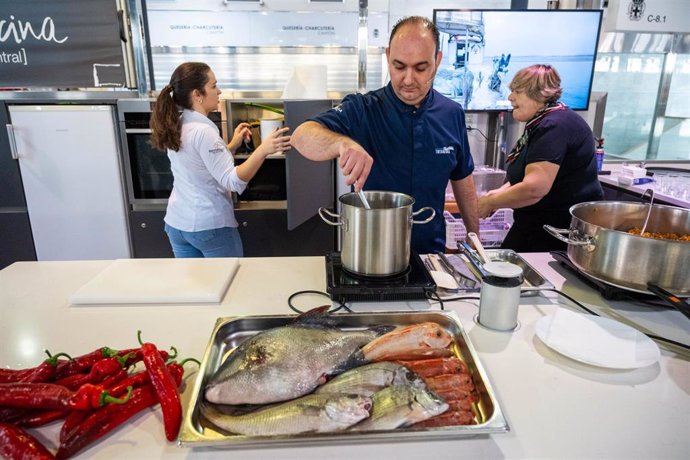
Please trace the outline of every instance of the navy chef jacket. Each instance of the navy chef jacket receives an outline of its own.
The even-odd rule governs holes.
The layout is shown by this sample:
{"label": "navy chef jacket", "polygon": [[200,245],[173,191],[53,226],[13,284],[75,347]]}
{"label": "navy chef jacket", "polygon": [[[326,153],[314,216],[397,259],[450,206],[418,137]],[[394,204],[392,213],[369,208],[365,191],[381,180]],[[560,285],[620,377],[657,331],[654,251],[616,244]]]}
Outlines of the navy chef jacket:
{"label": "navy chef jacket", "polygon": [[[447,181],[463,179],[473,172],[474,166],[468,143],[464,112],[459,104],[449,99],[432,89],[417,108],[406,104],[398,99],[390,83],[384,87],[366,94],[352,94],[345,97],[340,105],[311,119],[338,133],[348,136],[360,144],[373,158],[372,168],[364,189],[400,192],[415,198],[414,211],[428,206],[436,210],[436,216],[430,223],[413,225],[411,250],[423,254],[445,250],[445,222],[443,216]],[[428,217],[428,212],[422,212],[414,220],[422,220]]]}

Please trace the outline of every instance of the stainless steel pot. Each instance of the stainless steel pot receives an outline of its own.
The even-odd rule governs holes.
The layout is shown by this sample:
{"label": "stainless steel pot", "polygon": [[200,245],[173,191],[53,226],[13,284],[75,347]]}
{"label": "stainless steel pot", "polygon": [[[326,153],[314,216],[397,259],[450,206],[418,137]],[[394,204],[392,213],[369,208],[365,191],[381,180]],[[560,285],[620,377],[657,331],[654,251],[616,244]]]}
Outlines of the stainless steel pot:
{"label": "stainless steel pot", "polygon": [[687,272],[690,265],[690,242],[655,239],[627,233],[633,227],[641,228],[650,210],[647,232],[668,232],[682,235],[690,233],[690,210],[677,207],[630,202],[601,201],[581,203],[570,207],[571,221],[570,229],[558,229],[544,225],[545,230],[558,239],[568,243],[567,253],[574,265],[590,276],[611,285],[638,292],[648,293],[647,284],[652,283],[680,296],[690,295],[690,277]]}
{"label": "stainless steel pot", "polygon": [[[324,221],[330,225],[341,227],[341,260],[345,269],[356,274],[368,276],[389,276],[403,272],[409,265],[411,232],[413,224],[426,224],[434,218],[436,212],[430,207],[425,207],[415,212],[412,211],[414,200],[411,196],[401,193],[384,191],[365,191],[365,195],[372,209],[365,209],[357,193],[350,193],[340,196],[341,215],[330,212],[325,208],[319,208],[319,214]],[[431,216],[424,220],[417,221],[413,218],[425,211],[431,211]]]}

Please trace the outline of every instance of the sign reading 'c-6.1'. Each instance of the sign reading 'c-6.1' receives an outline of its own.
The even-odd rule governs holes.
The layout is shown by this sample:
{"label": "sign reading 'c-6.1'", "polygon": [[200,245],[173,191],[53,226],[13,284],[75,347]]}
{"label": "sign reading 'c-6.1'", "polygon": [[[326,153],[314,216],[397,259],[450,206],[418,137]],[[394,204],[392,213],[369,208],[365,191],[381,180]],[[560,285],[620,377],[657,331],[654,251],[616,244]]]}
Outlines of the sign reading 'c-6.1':
{"label": "sign reading 'c-6.1'", "polygon": [[0,0],[0,88],[56,87],[61,88],[124,87],[126,81],[118,15],[115,0],[91,0],[87,1],[71,0]]}

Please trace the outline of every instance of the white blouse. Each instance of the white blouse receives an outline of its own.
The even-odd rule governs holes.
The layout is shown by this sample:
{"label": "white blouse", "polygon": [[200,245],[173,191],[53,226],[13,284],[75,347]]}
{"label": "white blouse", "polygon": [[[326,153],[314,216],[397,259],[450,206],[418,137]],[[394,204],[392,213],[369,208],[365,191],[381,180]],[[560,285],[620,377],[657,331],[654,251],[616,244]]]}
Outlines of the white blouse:
{"label": "white blouse", "polygon": [[230,192],[242,193],[248,184],[237,176],[234,160],[216,126],[209,118],[198,112],[185,109],[181,116],[181,145],[179,151],[168,150],[174,181],[164,220],[168,225],[183,231],[200,231],[225,227],[237,227],[238,223],[234,215],[234,209]]}

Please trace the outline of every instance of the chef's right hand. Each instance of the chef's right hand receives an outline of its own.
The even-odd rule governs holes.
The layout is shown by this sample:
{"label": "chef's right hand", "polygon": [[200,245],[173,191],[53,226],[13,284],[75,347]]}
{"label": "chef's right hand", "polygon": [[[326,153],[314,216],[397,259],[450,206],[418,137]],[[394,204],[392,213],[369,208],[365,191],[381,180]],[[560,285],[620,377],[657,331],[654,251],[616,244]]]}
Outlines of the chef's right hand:
{"label": "chef's right hand", "polygon": [[339,148],[339,157],[338,162],[341,169],[346,178],[346,185],[355,185],[355,192],[359,192],[362,188],[368,177],[373,163],[373,158],[358,144],[354,142],[343,142]]}

